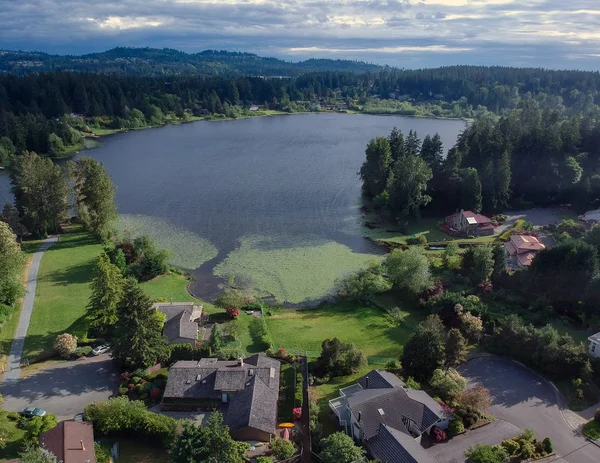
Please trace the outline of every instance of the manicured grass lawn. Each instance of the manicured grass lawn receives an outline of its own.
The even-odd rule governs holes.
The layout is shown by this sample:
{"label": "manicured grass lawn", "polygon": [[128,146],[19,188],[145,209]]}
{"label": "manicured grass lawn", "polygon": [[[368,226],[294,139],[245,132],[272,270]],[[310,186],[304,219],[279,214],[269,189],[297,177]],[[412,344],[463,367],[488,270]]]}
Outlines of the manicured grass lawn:
{"label": "manicured grass lawn", "polygon": [[582,342],[587,345],[589,343],[588,338],[591,335],[586,330],[582,329],[578,329],[568,324],[561,321],[556,321],[551,324],[562,334],[568,334],[572,337],[575,342]]}
{"label": "manicured grass lawn", "polygon": [[41,261],[34,307],[24,349],[24,358],[34,358],[43,353],[50,353],[55,337],[65,331],[83,338],[87,333],[86,308],[90,292],[89,282],[93,265],[102,248],[97,241],[77,227],[72,227],[69,232],[61,235],[59,242],[46,251]]}
{"label": "manicured grass lawn", "polygon": [[379,310],[356,303],[338,303],[321,308],[292,311],[278,311],[272,316],[266,318],[267,325],[275,346],[279,348],[305,350],[317,355],[320,351],[322,342],[326,339],[336,337],[345,342],[352,342],[369,357],[399,358],[403,346],[411,332],[406,326],[395,326],[385,314]]}
{"label": "manicured grass lawn", "polygon": [[24,442],[25,431],[17,428],[17,421],[8,420],[6,416],[6,412],[0,411],[0,421],[2,421],[2,427],[6,426],[10,430],[12,434],[7,443],[6,447],[0,451],[0,462],[12,459],[17,459]]}
{"label": "manicured grass lawn", "polygon": [[118,442],[119,446],[119,454],[118,463],[168,463],[169,459],[167,451],[159,447],[150,445],[144,442],[127,439],[120,439],[116,440],[112,439],[99,439],[102,443],[103,447],[110,448],[114,442]]}
{"label": "manicured grass lawn", "polygon": [[405,234],[398,230],[394,231],[397,227],[396,225],[381,225],[381,228],[367,229],[364,231],[364,235],[376,241],[381,241],[394,243],[407,244],[406,240],[414,235],[424,235],[429,242],[449,240],[453,238],[438,228],[437,224],[442,219],[438,218],[424,218],[417,221],[413,221],[408,224]]}
{"label": "manicured grass lawn", "polygon": [[596,440],[600,439],[600,422],[593,420],[591,420],[583,426],[583,433],[590,438],[594,440]]}
{"label": "manicured grass lawn", "polygon": [[187,291],[187,287],[189,280],[173,272],[172,274],[162,275],[150,281],[142,283],[141,286],[145,293],[152,299],[161,298],[165,298],[174,302],[192,302],[202,304],[205,311],[210,314],[221,311],[210,303],[205,302],[195,298]]}
{"label": "manicured grass lawn", "polygon": [[280,379],[280,383],[285,385],[284,388],[284,400],[278,405],[278,422],[293,422],[293,409],[295,405],[295,383],[294,368],[290,365],[284,362],[281,363]]}

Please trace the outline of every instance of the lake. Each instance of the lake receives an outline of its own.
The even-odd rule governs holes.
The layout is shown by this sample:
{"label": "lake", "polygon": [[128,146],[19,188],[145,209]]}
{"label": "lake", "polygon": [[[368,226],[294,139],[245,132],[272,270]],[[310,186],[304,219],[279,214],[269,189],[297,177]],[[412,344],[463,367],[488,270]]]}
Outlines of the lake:
{"label": "lake", "polygon": [[[441,120],[392,116],[352,115],[327,113],[243,119],[233,121],[199,122],[124,133],[104,138],[102,146],[83,153],[105,163],[116,185],[121,232],[133,235],[145,233],[154,237],[159,245],[172,251],[172,264],[191,270],[196,280],[190,288],[197,297],[211,299],[219,293],[219,283],[229,280],[254,290],[257,294],[294,304],[314,302],[331,293],[336,280],[378,258],[383,251],[364,237],[360,213],[360,180],[357,174],[365,157],[364,150],[371,137],[386,136],[395,125],[406,134],[412,128],[421,137],[438,132],[447,151],[465,125],[464,121]],[[10,197],[7,175],[0,172],[0,201]]]}

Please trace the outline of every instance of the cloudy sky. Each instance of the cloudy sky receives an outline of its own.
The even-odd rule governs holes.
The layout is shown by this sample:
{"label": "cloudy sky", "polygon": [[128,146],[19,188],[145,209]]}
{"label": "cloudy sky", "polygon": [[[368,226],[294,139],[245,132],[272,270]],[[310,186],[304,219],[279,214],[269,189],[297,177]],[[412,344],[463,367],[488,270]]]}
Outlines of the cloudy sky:
{"label": "cloudy sky", "polygon": [[411,68],[458,64],[508,65],[559,68],[600,69],[600,0],[189,0],[0,0],[0,48],[77,54],[104,50],[116,46],[170,47],[190,52],[212,49],[252,52],[296,61],[310,57],[347,58]]}

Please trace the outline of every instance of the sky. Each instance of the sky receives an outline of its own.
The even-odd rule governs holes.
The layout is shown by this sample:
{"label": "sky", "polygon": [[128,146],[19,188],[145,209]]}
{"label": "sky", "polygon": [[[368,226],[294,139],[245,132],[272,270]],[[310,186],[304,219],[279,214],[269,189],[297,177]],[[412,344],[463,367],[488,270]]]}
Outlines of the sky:
{"label": "sky", "polygon": [[102,51],[118,46],[169,48],[192,52],[208,49],[244,51],[296,61],[313,57],[352,59],[405,68],[434,67],[453,64],[474,64],[600,70],[600,0],[220,0],[0,0],[0,49],[23,50],[65,54],[79,54]]}

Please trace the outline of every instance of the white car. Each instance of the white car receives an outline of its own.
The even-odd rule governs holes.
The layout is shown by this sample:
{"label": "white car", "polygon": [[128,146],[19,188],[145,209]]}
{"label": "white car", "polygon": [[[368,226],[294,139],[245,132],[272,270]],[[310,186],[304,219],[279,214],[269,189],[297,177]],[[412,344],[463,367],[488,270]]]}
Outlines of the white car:
{"label": "white car", "polygon": [[103,344],[103,345],[98,346],[92,350],[92,355],[96,356],[107,352],[110,348],[111,347],[107,344]]}

